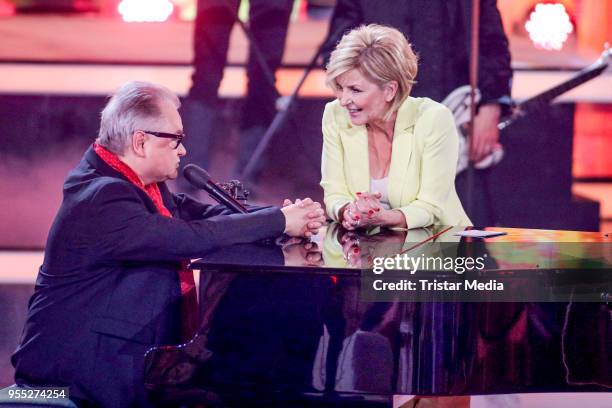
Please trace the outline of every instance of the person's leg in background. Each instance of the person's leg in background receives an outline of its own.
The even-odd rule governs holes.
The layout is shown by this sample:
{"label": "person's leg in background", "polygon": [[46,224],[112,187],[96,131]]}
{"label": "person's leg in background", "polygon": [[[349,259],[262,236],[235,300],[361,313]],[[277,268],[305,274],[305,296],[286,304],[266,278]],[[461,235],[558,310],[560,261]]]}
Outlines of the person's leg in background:
{"label": "person's leg in background", "polygon": [[[294,0],[250,0],[250,10],[249,25],[254,39],[273,78],[268,78],[259,61],[252,44],[250,46],[249,58],[247,67],[248,81],[247,93],[244,103],[242,116],[238,158],[235,171],[237,175],[241,173],[276,113],[276,101],[278,93],[275,87],[275,73],[281,64],[288,30],[289,22]],[[263,167],[263,163],[258,163],[255,170],[255,174]]]}
{"label": "person's leg in background", "polygon": [[[215,122],[217,117],[218,89],[222,79],[228,51],[231,31],[237,17],[237,13],[240,0],[199,0],[194,29],[193,45],[194,51],[194,71],[192,77],[192,85],[182,107],[182,114],[184,122],[184,129],[187,136],[184,140],[187,150],[187,156],[183,163],[194,163],[205,168],[209,166],[210,156],[210,149]],[[188,187],[187,183],[183,179],[180,187]]]}

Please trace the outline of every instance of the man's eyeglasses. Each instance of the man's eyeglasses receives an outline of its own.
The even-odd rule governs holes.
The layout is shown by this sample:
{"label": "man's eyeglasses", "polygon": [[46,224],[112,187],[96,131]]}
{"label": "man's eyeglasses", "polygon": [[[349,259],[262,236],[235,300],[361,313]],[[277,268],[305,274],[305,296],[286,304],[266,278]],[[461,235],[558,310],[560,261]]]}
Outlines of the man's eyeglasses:
{"label": "man's eyeglasses", "polygon": [[150,134],[154,136],[162,138],[175,139],[176,143],[171,145],[172,149],[177,149],[181,145],[182,141],[185,136],[185,134],[176,134],[160,132],[148,131],[142,131],[145,133]]}

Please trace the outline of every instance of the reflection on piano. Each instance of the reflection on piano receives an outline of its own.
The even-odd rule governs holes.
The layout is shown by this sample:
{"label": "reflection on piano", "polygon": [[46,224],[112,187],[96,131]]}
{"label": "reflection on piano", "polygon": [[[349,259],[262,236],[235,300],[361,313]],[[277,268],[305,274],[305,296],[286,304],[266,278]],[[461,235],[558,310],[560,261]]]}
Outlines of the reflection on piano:
{"label": "reflection on piano", "polygon": [[[171,405],[218,404],[222,406],[259,405],[296,406],[388,406],[393,395],[454,396],[532,392],[566,392],[609,391],[612,384],[612,325],[610,305],[606,301],[585,303],[571,302],[405,302],[398,299],[382,302],[364,302],[360,294],[362,271],[371,267],[373,257],[409,252],[425,243],[456,243],[455,229],[441,227],[423,230],[348,232],[333,224],[311,242],[288,241],[281,245],[238,245],[220,249],[191,264],[200,271],[200,333],[188,344],[153,348],[146,356],[146,386],[159,400]],[[549,262],[545,268],[529,260],[543,259],[543,254],[507,253],[491,243],[505,242],[522,245],[527,252],[536,243],[574,242],[582,256],[592,256],[584,242],[604,245],[597,261],[612,264],[612,252],[606,253],[610,238],[604,234],[506,229],[509,235],[478,241],[476,248],[485,249],[490,256],[485,273],[510,274],[515,270],[557,274],[567,270],[579,271],[576,252],[563,261],[567,267]],[[469,406],[469,397],[457,397],[458,405]]]}

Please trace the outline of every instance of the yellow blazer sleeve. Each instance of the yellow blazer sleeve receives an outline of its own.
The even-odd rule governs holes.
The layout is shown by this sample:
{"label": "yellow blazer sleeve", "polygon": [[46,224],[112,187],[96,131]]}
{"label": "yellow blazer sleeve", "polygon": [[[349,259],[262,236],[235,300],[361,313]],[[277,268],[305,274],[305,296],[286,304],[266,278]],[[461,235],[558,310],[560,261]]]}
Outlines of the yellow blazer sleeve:
{"label": "yellow blazer sleeve", "polygon": [[454,190],[454,184],[458,154],[458,136],[453,116],[445,106],[439,104],[435,104],[426,109],[418,118],[415,124],[414,135],[418,138],[422,138],[422,149],[420,188],[415,199],[407,205],[397,208],[405,215],[409,229],[429,226],[440,220],[444,208]]}
{"label": "yellow blazer sleeve", "polygon": [[345,177],[344,166],[344,151],[340,137],[340,133],[338,123],[334,115],[334,111],[332,103],[328,103],[325,108],[322,121],[323,142],[321,170],[322,176],[320,184],[324,191],[324,201],[328,216],[338,222],[338,212],[344,205],[354,200],[349,191]]}

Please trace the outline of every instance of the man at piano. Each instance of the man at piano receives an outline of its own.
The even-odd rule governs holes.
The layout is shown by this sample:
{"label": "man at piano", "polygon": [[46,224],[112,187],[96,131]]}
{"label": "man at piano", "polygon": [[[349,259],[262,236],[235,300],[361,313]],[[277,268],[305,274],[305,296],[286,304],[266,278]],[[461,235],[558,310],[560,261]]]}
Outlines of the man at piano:
{"label": "man at piano", "polygon": [[121,87],[102,110],[99,135],[75,169],[68,175],[63,188],[63,201],[49,233],[43,264],[40,268],[20,344],[12,357],[16,382],[21,385],[69,387],[70,398],[79,406],[123,407],[150,406],[143,384],[144,354],[151,346],[179,343],[190,339],[197,328],[197,302],[193,273],[186,268],[187,262],[218,246],[256,241],[281,235],[311,236],[325,221],[320,204],[307,199],[277,207],[253,209],[247,214],[233,214],[223,207],[202,204],[187,196],[170,192],[164,182],[177,177],[180,160],[187,154],[182,142],[184,137],[178,98],[169,89],[151,83],[131,82]]}

